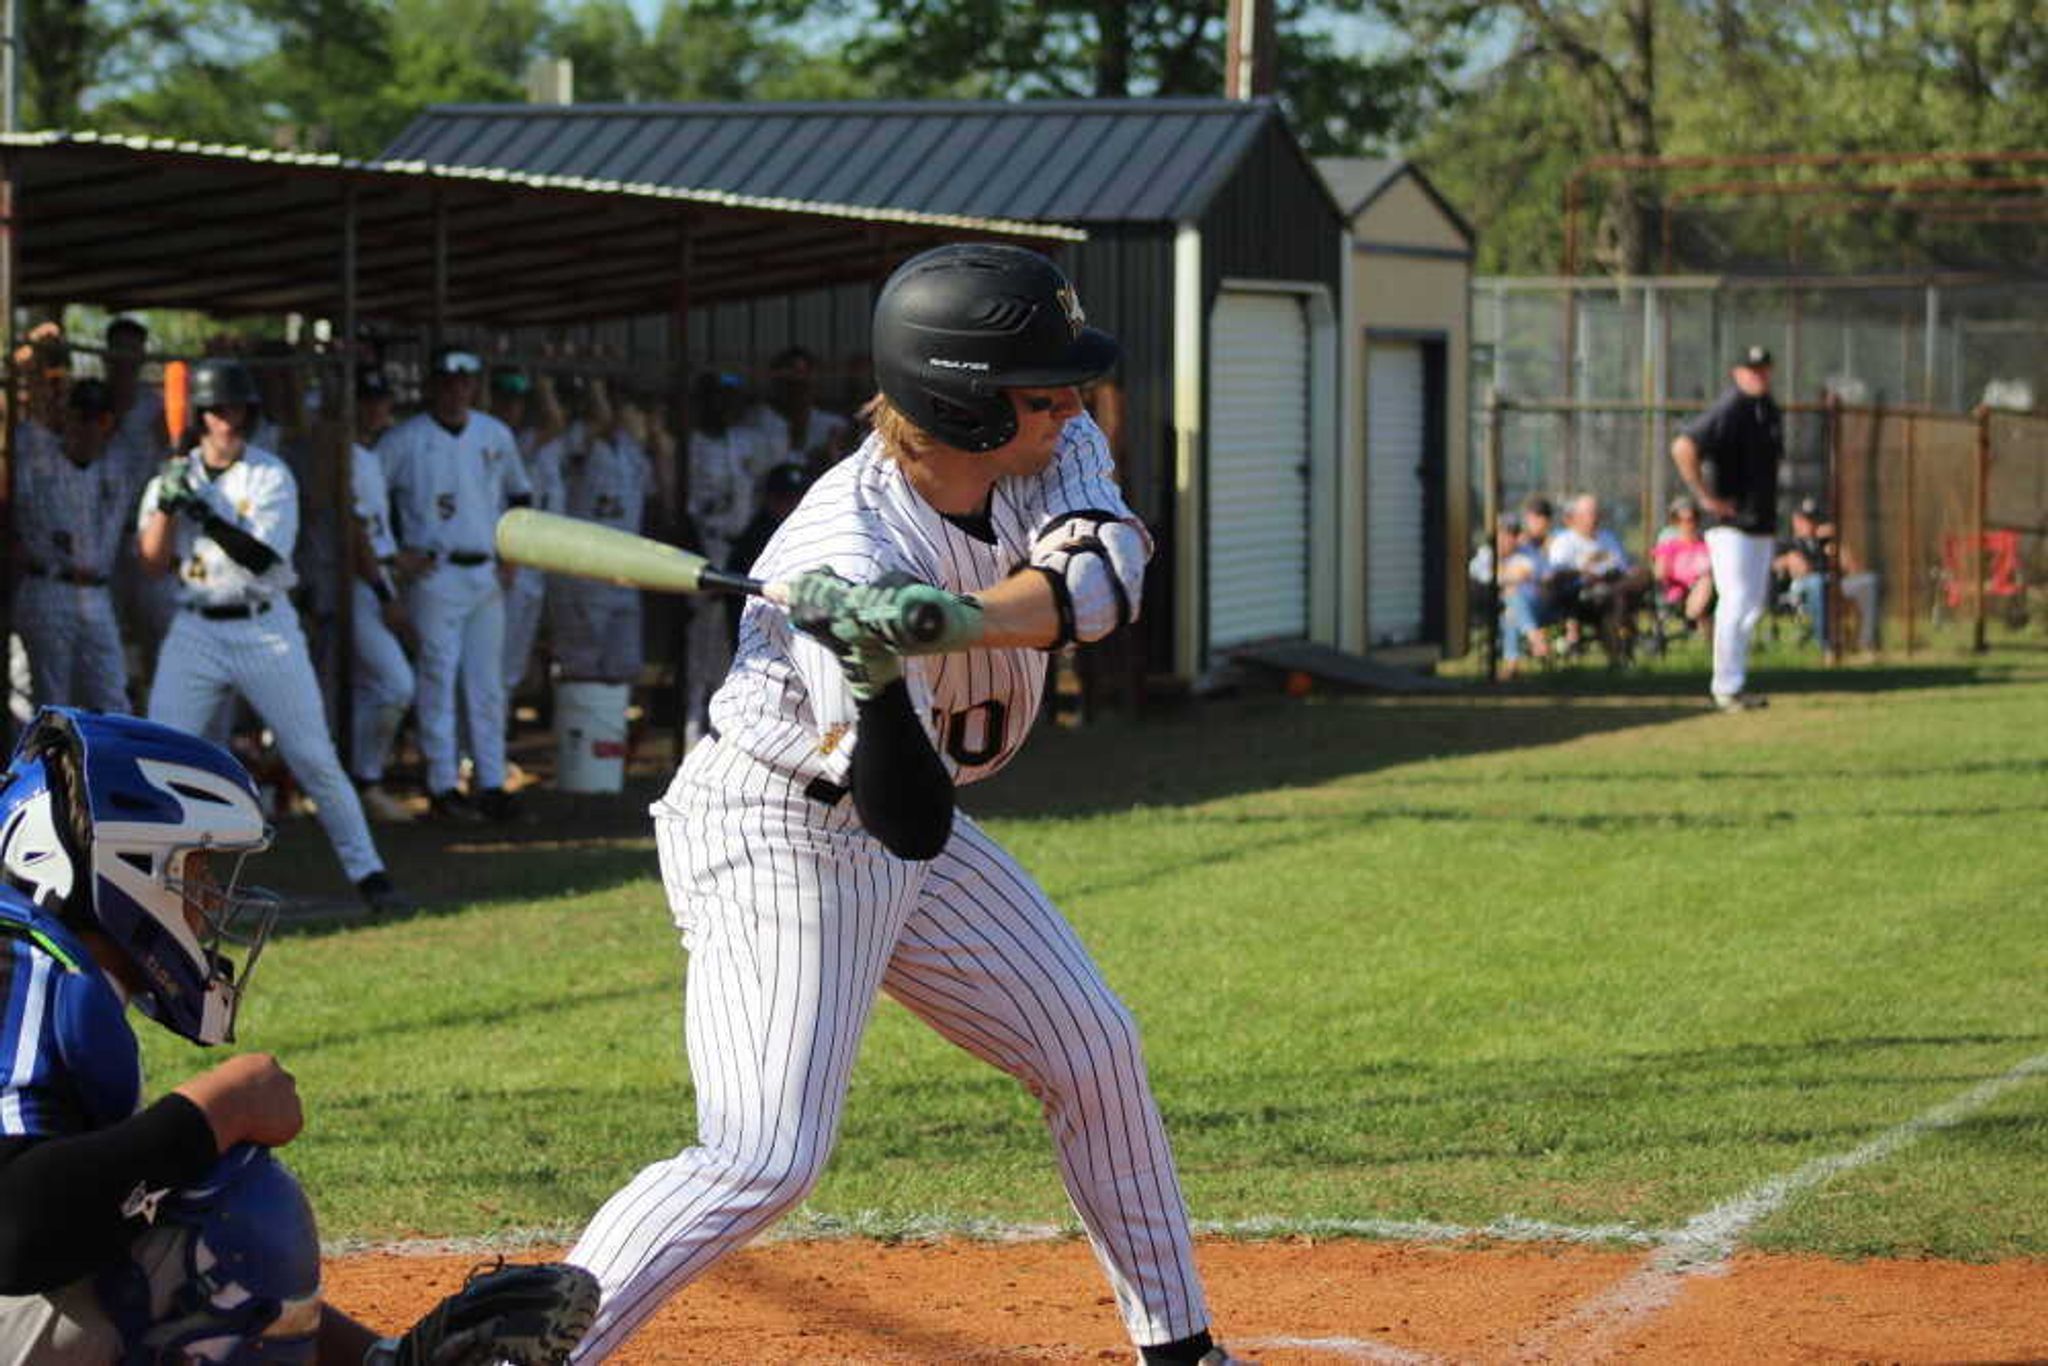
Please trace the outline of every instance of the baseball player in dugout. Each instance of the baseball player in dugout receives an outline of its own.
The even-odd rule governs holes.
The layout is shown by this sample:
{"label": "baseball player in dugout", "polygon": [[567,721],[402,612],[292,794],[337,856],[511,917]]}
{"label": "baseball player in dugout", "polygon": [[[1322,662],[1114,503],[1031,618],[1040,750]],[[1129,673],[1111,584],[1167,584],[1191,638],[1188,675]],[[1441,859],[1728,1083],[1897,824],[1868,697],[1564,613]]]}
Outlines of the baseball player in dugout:
{"label": "baseball player in dugout", "polygon": [[366,367],[357,372],[356,433],[349,455],[354,536],[351,621],[355,692],[349,753],[351,774],[367,817],[380,823],[410,822],[413,812],[381,783],[400,726],[413,701],[417,683],[402,640],[415,638],[396,579],[397,547],[390,530],[388,488],[375,442],[392,425],[395,395],[383,371]]}
{"label": "baseball player in dugout", "polygon": [[1768,606],[1775,541],[1779,476],[1784,447],[1782,411],[1771,393],[1771,353],[1762,346],[1751,345],[1737,358],[1731,370],[1731,385],[1714,404],[1687,423],[1672,445],[1672,457],[1683,479],[1710,520],[1706,536],[1718,601],[1715,616],[1711,694],[1715,706],[1726,713],[1767,707],[1768,699],[1747,689],[1748,662],[1754,632]]}
{"label": "baseball player in dugout", "polygon": [[299,529],[296,482],[282,460],[245,438],[258,410],[257,389],[249,370],[237,361],[215,358],[194,363],[188,385],[196,437],[188,453],[170,459],[144,492],[138,515],[138,558],[147,573],[177,575],[180,604],[162,645],[147,706],[150,719],[190,733],[203,734],[219,710],[237,694],[247,701],[270,732],[295,779],[316,804],[317,816],[345,872],[372,911],[406,912],[414,903],[394,886],[372,839],[361,804],[336,752],[307,643],[289,593],[297,579],[290,558]]}
{"label": "baseball player in dugout", "polygon": [[[496,520],[510,506],[530,506],[533,493],[512,432],[502,421],[474,407],[483,378],[484,362],[474,353],[454,346],[435,349],[428,367],[428,408],[389,431],[379,446],[390,490],[394,535],[414,573],[407,605],[419,639],[415,717],[432,812],[439,819],[462,823],[513,819],[515,807],[506,788],[505,593],[516,567],[497,563],[493,551]],[[458,702],[471,751],[474,801],[459,790]]]}
{"label": "baseball player in dugout", "polygon": [[1144,1362],[1230,1362],[1212,1334],[1182,1194],[1133,1021],[1066,920],[1018,863],[955,805],[955,788],[1000,770],[1028,736],[1041,699],[1046,651],[1107,636],[1136,615],[1151,539],[1120,497],[1100,432],[1084,415],[1077,387],[1115,362],[1117,343],[1086,324],[1075,292],[1051,261],[1019,247],[966,245],[937,248],[902,264],[881,290],[872,325],[880,393],[869,405],[873,434],[813,486],[753,567],[788,588],[789,607],[749,601],[733,666],[711,703],[709,741],[693,746],[653,813],[666,892],[689,959],[684,1007],[697,1110],[697,1144],[646,1167],[600,1209],[568,1259],[597,1273],[604,1298],[579,1360],[612,1353],[662,1302],[805,1199],[828,1161],[860,1038],[883,991],[970,1054],[1014,1076],[1040,1099],[1067,1191],[1108,1278],[1121,1319]]}
{"label": "baseball player in dugout", "polygon": [[115,427],[113,400],[105,381],[87,378],[70,384],[61,430],[55,433],[38,423],[24,423],[18,439],[14,531],[23,555],[13,620],[28,653],[34,702],[41,705],[78,705],[116,713],[130,710],[123,647],[109,583],[131,498],[124,473],[107,452]]}
{"label": "baseball player in dugout", "polygon": [[300,1133],[304,1115],[294,1079],[270,1054],[237,1054],[145,1103],[139,1049],[124,1008],[131,1004],[173,1033],[202,1046],[233,1041],[236,1015],[278,908],[274,896],[239,885],[242,862],[271,841],[251,779],[231,755],[211,743],[148,721],[52,708],[37,714],[0,783],[0,1044],[12,1065],[0,1082],[0,1362],[7,1366],[112,1366],[116,1363],[267,1363],[271,1366],[478,1366],[559,1361],[590,1323],[598,1293],[589,1273],[564,1265],[503,1266],[478,1274],[401,1336],[385,1337],[321,1300],[318,1232],[305,1193],[274,1152]]}

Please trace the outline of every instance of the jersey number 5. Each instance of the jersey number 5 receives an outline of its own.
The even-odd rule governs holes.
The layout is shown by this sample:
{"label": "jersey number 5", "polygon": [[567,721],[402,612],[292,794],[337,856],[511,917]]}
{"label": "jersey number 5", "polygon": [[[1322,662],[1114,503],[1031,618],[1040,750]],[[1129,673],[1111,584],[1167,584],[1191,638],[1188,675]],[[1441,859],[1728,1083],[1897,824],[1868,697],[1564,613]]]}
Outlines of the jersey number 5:
{"label": "jersey number 5", "polygon": [[453,518],[456,513],[456,496],[453,492],[438,494],[435,499],[435,505],[439,518],[445,521]]}

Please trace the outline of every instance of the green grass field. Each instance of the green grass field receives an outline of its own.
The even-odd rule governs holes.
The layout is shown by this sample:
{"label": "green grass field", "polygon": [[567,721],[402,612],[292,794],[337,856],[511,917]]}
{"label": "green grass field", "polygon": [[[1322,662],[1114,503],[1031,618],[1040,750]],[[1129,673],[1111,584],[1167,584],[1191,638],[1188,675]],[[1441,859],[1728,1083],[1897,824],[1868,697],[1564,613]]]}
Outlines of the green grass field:
{"label": "green grass field", "polygon": [[[1705,711],[1698,671],[1568,672],[1511,690],[1422,699],[1249,696],[1041,736],[1015,770],[965,797],[1066,908],[1139,1018],[1197,1219],[1288,1230],[1416,1220],[1479,1228],[1507,1218],[1663,1230],[1816,1159],[1846,1152],[2048,1052],[2048,651],[2021,643],[1974,660],[1766,674],[1772,709],[1728,718]],[[510,838],[407,830],[385,840],[395,866],[439,904],[405,923],[299,925],[264,958],[242,1043],[278,1052],[301,1079],[311,1126],[290,1152],[333,1240],[573,1230],[633,1169],[686,1143],[692,1115],[680,1044],[680,957],[663,906],[641,786],[620,799],[541,799],[543,822]],[[1013,1083],[964,1058],[889,1004],[866,1041],[839,1149],[809,1219],[879,1232],[1071,1221],[1034,1107]],[[2048,1257],[2048,1075],[2033,1075],[1957,1123],[1807,1190],[1750,1231],[1749,1245],[1842,1256]],[[287,888],[326,890],[332,861],[309,822],[295,822],[260,875]],[[165,1086],[204,1059],[145,1025],[153,1081]]]}

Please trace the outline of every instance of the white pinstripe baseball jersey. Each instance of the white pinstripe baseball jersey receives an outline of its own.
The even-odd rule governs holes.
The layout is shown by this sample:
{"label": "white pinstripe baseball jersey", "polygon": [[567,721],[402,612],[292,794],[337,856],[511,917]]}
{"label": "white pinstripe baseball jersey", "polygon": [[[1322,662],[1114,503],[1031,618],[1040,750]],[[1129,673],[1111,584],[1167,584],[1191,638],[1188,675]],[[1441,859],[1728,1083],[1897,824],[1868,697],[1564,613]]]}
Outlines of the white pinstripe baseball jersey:
{"label": "white pinstripe baseball jersey", "polygon": [[25,421],[16,428],[15,533],[31,565],[59,571],[71,570],[104,577],[110,573],[119,541],[126,529],[127,500],[126,473],[107,453],[82,468],[65,456],[59,436],[37,422]]}
{"label": "white pinstripe baseball jersey", "polygon": [[355,515],[362,521],[371,552],[380,561],[396,555],[397,547],[390,527],[390,497],[381,457],[375,449],[356,444],[351,449],[351,493]]}
{"label": "white pinstripe baseball jersey", "polygon": [[[994,489],[986,527],[968,528],[931,510],[874,437],[821,478],[774,536],[753,569],[756,578],[784,582],[811,568],[830,567],[856,583],[896,570],[962,594],[987,590],[1026,563],[1034,536],[1049,524],[1084,509],[1129,517],[1101,430],[1084,414],[1065,425],[1057,459],[1036,477],[1001,480]],[[745,611],[735,666],[711,704],[712,723],[729,741],[802,782],[819,777],[843,786],[850,767],[857,710],[835,659],[823,646],[791,628],[783,610],[755,600]],[[909,659],[904,670],[914,704],[956,783],[970,783],[1001,770],[1027,735],[1041,701],[1045,666],[1042,650],[1005,649]]]}
{"label": "white pinstripe baseball jersey", "polygon": [[[291,561],[300,523],[296,483],[286,463],[268,451],[249,445],[240,459],[218,474],[208,472],[196,448],[185,457],[188,467],[188,484],[214,511],[269,547],[279,558],[259,576],[228,555],[189,514],[174,517],[172,540],[181,604],[222,606],[282,598],[298,581]],[[153,478],[145,489],[137,514],[138,530],[156,509],[157,480]]]}

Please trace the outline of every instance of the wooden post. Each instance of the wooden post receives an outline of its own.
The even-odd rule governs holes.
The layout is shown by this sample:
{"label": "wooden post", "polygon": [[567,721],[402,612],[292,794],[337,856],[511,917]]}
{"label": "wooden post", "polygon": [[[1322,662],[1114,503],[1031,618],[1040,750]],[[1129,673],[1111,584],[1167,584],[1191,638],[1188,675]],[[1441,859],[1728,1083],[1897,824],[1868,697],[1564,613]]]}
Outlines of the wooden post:
{"label": "wooden post", "polygon": [[329,473],[328,499],[336,512],[334,529],[336,577],[335,619],[337,682],[337,745],[352,776],[361,772],[356,765],[361,756],[353,754],[356,675],[354,637],[356,567],[353,560],[356,543],[354,520],[348,510],[354,507],[353,471],[357,416],[357,360],[356,356],[358,213],[357,186],[351,179],[344,183],[341,230],[341,367],[339,404],[322,406],[338,413],[340,429],[336,463]]}
{"label": "wooden post", "polygon": [[1823,396],[1823,414],[1827,511],[1834,520],[1836,530],[1832,555],[1824,555],[1822,566],[1827,629],[1823,643],[1824,666],[1835,667],[1840,662],[1842,631],[1842,603],[1839,565],[1846,528],[1842,498],[1840,397],[1830,391]]}
{"label": "wooden post", "polygon": [[1991,447],[1991,409],[1981,404],[1972,413],[1977,426],[1973,469],[1970,570],[1975,598],[1973,615],[1972,650],[1980,654],[1987,650],[1988,555],[1985,541],[1989,466]]}
{"label": "wooden post", "polygon": [[1482,450],[1484,490],[1484,533],[1491,546],[1491,607],[1488,614],[1487,633],[1486,676],[1489,681],[1497,681],[1501,646],[1500,636],[1501,610],[1501,559],[1497,530],[1501,512],[1501,440],[1503,428],[1503,402],[1495,386],[1488,384],[1484,398],[1485,430]]}
{"label": "wooden post", "polygon": [[1916,589],[1921,570],[1917,538],[1915,486],[1917,455],[1917,426],[1909,426],[1903,451],[1904,508],[1903,513],[1903,551],[1900,562],[1899,576],[1903,583],[1904,609],[1905,653],[1909,659],[1915,650],[1917,609]]}

